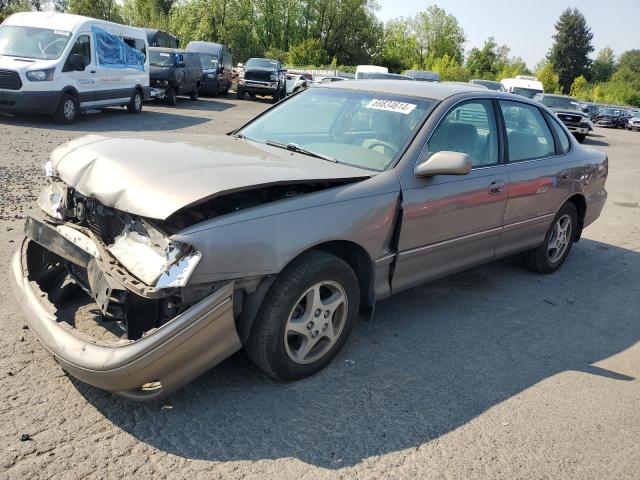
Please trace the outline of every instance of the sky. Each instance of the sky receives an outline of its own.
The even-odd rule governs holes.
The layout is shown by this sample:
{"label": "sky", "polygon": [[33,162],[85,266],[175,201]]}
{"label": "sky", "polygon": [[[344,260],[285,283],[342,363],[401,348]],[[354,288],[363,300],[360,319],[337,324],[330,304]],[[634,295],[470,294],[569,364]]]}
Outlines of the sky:
{"label": "sky", "polygon": [[400,16],[412,16],[434,4],[442,8],[457,18],[467,37],[466,52],[475,47],[481,47],[488,36],[494,36],[498,44],[505,44],[511,48],[511,55],[522,57],[531,69],[546,55],[552,43],[552,36],[555,32],[554,25],[562,11],[568,7],[577,7],[584,15],[594,35],[592,43],[595,48],[594,57],[598,50],[607,46],[611,47],[616,55],[633,48],[640,49],[640,0],[575,0],[571,2],[562,0],[407,0],[377,0],[380,7],[377,13],[378,17],[385,21]]}

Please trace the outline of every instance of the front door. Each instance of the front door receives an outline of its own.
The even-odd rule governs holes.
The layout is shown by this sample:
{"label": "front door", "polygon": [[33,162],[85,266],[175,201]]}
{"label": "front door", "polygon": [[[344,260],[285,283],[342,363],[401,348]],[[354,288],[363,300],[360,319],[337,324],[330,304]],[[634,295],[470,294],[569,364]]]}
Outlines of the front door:
{"label": "front door", "polygon": [[428,280],[484,262],[492,258],[500,235],[507,200],[508,184],[506,168],[501,159],[498,134],[498,123],[492,100],[486,99],[464,101],[452,108],[436,128],[427,145],[430,154],[440,151],[454,151],[469,154],[473,167],[469,174],[460,176],[442,175],[422,179],[407,188],[403,187],[403,214],[398,248],[399,252],[391,288],[396,291],[411,287]]}
{"label": "front door", "polygon": [[[95,70],[95,64],[93,60],[91,37],[90,33],[86,32],[78,35],[68,55],[62,70],[62,74],[71,80],[69,83],[73,84],[78,92],[80,105],[81,108],[86,108],[91,105],[94,99],[95,81],[96,83]],[[73,70],[72,59],[75,54],[83,56],[84,71]]]}

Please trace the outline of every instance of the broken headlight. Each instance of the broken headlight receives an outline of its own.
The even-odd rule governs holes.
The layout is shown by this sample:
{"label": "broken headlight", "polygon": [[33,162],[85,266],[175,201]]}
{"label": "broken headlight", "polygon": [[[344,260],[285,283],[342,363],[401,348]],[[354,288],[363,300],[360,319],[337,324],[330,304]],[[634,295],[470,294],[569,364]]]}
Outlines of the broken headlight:
{"label": "broken headlight", "polygon": [[180,287],[185,286],[202,255],[190,246],[182,243],[173,241],[146,220],[140,219],[131,219],[126,225],[124,230],[108,248],[109,252],[131,273],[146,284],[158,288]]}
{"label": "broken headlight", "polygon": [[44,213],[51,217],[62,220],[66,217],[66,214],[68,202],[68,193],[66,185],[60,182],[50,181],[40,194],[37,200],[37,205],[42,209]]}

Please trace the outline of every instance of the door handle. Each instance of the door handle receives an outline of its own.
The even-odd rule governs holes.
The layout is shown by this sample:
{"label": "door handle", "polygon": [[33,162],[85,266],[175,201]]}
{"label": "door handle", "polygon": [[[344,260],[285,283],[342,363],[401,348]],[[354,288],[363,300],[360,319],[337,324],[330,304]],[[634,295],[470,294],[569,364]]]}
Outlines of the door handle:
{"label": "door handle", "polygon": [[489,186],[489,193],[493,195],[497,195],[502,194],[506,185],[505,181],[501,181],[496,181],[492,182]]}
{"label": "door handle", "polygon": [[92,74],[96,73],[96,70],[91,70],[90,73],[92,73]]}

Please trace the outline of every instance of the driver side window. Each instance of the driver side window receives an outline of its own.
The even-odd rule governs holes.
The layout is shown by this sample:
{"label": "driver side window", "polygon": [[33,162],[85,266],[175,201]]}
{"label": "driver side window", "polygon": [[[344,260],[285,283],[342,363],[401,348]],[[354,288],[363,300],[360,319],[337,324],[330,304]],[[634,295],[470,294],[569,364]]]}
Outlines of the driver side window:
{"label": "driver side window", "polygon": [[452,151],[468,154],[474,167],[481,167],[495,165],[499,163],[496,119],[491,100],[471,100],[458,105],[445,116],[432,135],[428,143],[428,150],[430,154],[442,151]]}
{"label": "driver side window", "polygon": [[63,71],[71,71],[72,69],[71,63],[73,56],[77,54],[83,56],[83,62],[85,67],[91,63],[91,58],[90,35],[80,35],[76,40],[68,56],[64,66]]}

